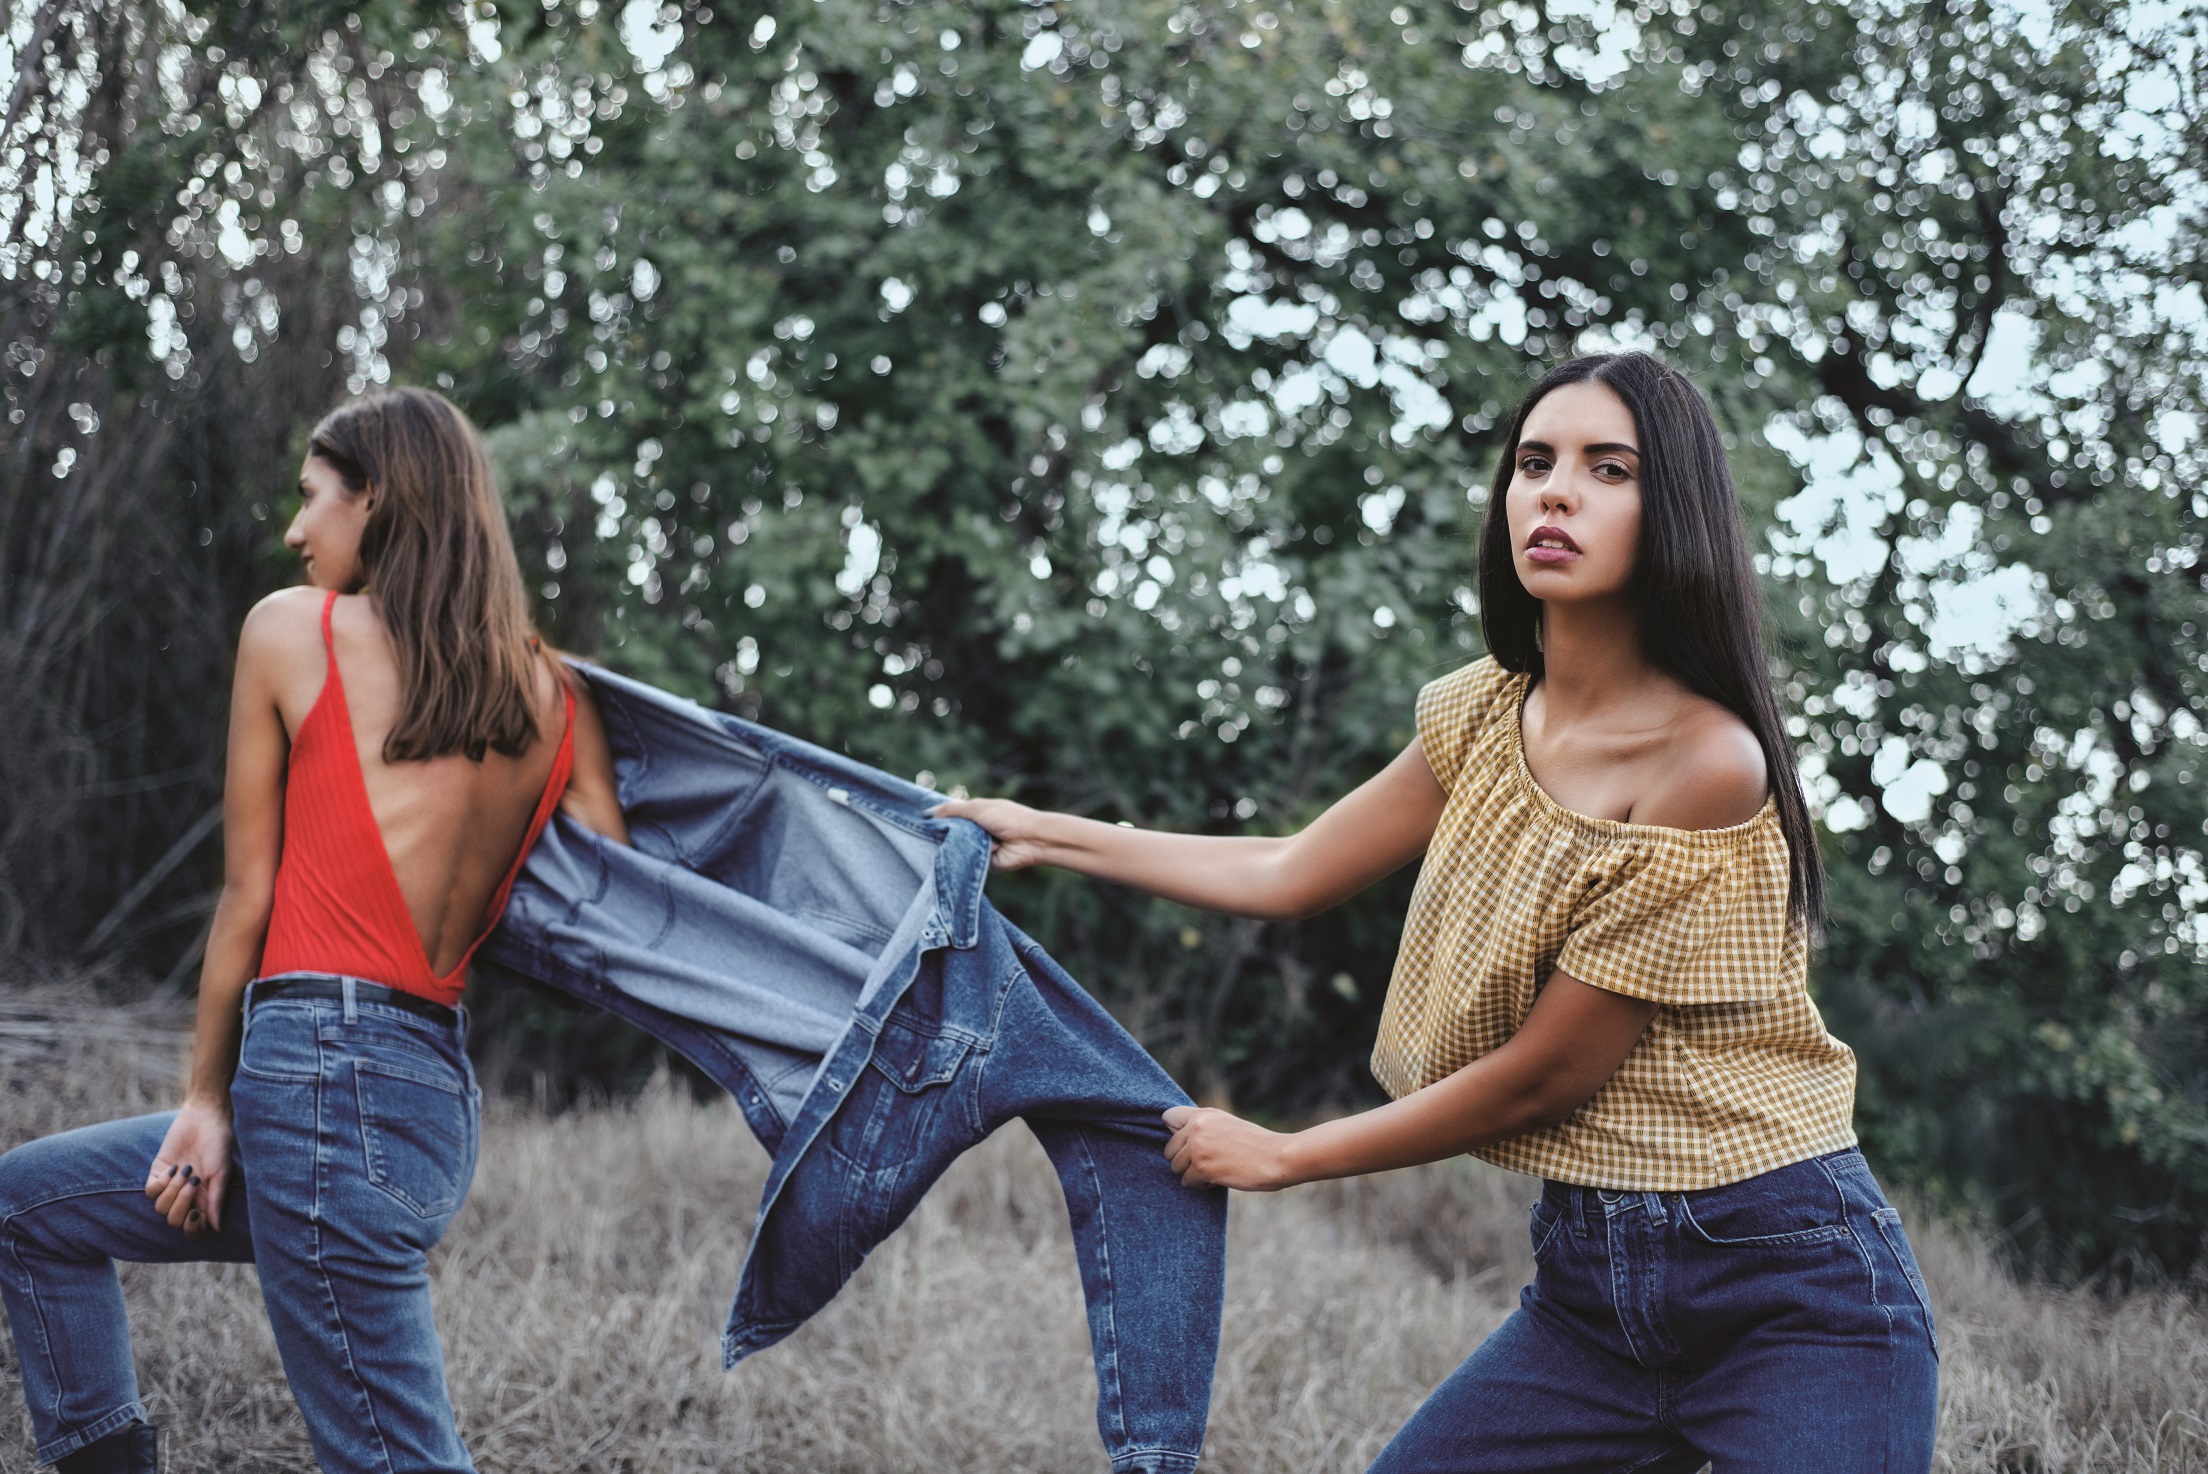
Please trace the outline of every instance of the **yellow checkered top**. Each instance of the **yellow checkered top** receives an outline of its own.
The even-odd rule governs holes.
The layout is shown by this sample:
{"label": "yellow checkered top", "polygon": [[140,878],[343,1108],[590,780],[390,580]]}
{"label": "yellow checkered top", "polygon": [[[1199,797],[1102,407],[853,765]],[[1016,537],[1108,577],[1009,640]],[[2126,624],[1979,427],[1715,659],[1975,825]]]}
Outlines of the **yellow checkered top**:
{"label": "yellow checkered top", "polygon": [[1854,1054],[1828,1034],[1806,987],[1806,933],[1788,918],[1789,851],[1774,802],[1740,825],[1701,832],[1589,818],[1564,809],[1537,786],[1522,756],[1520,712],[1529,681],[1485,658],[1423,688],[1416,709],[1423,754],[1449,797],[1419,875],[1372,1059],[1374,1077],[1396,1098],[1436,1082],[1499,1046],[1518,1029],[1551,971],[1660,1005],[1646,1032],[1614,1076],[1567,1122],[1483,1148],[1476,1154],[1504,1168],[1588,1187],[1653,1191],[1708,1189],[1853,1144]]}

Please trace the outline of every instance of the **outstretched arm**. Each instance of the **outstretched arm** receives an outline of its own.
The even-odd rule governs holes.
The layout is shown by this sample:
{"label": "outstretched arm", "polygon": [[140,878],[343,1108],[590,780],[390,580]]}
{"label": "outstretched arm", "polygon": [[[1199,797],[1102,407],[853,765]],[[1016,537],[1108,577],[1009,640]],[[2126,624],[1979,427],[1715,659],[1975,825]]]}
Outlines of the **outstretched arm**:
{"label": "outstretched arm", "polygon": [[1301,832],[1287,837],[1202,836],[1145,830],[1036,809],[1006,800],[963,800],[944,803],[934,813],[974,820],[995,839],[994,866],[1009,870],[1047,863],[1205,909],[1264,919],[1294,919],[1326,909],[1371,885],[1424,853],[1447,800],[1415,739],[1386,769],[1332,806]]}
{"label": "outstretched arm", "polygon": [[1603,990],[1554,971],[1518,1031],[1503,1045],[1441,1080],[1382,1107],[1292,1133],[1276,1133],[1219,1110],[1177,1106],[1165,1114],[1174,1134],[1165,1151],[1188,1186],[1215,1185],[1250,1191],[1269,1191],[1305,1182],[1388,1170],[1446,1158],[1491,1143],[1563,1122],[1598,1091],[1624,1062],[1654,1016],[1656,1004]]}

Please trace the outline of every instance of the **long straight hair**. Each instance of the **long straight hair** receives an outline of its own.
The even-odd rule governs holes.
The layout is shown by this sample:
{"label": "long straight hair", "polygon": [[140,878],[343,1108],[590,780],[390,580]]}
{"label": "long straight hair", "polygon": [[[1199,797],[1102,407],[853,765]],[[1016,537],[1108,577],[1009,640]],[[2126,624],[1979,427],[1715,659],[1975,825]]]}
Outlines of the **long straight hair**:
{"label": "long straight hair", "polygon": [[1642,649],[1649,660],[1696,693],[1725,707],[1749,725],[1763,753],[1790,855],[1789,914],[1814,930],[1823,927],[1827,890],[1817,838],[1773,686],[1763,628],[1761,597],[1719,428],[1705,398],[1683,375],[1644,352],[1574,358],[1541,377],[1517,408],[1493,480],[1478,553],[1481,617],[1488,650],[1508,670],[1542,676],[1541,605],[1519,580],[1505,505],[1524,425],[1534,407],[1558,387],[1594,382],[1615,392],[1632,413],[1640,450],[1641,530],[1629,591],[1637,608]]}
{"label": "long straight hair", "polygon": [[520,570],[489,460],[476,428],[456,406],[436,392],[403,387],[357,398],[324,417],[310,436],[310,454],[328,462],[355,496],[372,487],[377,497],[364,526],[359,552],[364,591],[373,599],[395,647],[402,683],[401,711],[382,747],[386,762],[424,760],[457,752],[479,762],[488,750],[519,757],[539,737],[530,624]]}

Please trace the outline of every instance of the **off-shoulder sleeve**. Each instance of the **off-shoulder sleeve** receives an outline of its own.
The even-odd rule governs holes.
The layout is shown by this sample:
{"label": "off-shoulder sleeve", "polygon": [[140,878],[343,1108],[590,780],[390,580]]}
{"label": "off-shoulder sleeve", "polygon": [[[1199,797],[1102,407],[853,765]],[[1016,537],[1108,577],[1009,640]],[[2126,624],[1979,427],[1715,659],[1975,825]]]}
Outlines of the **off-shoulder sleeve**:
{"label": "off-shoulder sleeve", "polygon": [[1417,730],[1423,752],[1436,779],[1444,790],[1452,790],[1466,757],[1512,677],[1488,656],[1423,686],[1416,703]]}
{"label": "off-shoulder sleeve", "polygon": [[1785,992],[1794,984],[1789,962],[1788,851],[1774,811],[1767,809],[1758,819],[1729,831],[1651,833],[1623,839],[1582,871],[1583,895],[1556,963],[1558,971],[1609,991],[1674,1007],[1768,999]]}

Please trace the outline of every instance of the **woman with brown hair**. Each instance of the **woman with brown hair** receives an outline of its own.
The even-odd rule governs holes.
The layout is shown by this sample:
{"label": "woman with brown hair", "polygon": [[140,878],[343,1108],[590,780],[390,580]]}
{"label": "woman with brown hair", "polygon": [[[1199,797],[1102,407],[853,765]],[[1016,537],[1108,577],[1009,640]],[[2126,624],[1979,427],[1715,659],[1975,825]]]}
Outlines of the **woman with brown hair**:
{"label": "woman with brown hair", "polygon": [[1649,354],[1580,357],[1547,373],[1517,408],[1496,470],[1479,545],[1480,608],[1490,655],[1428,684],[1417,701],[1416,735],[1386,769],[1290,837],[1159,834],[988,799],[942,806],[992,832],[1000,869],[1050,863],[1227,914],[1287,919],[1329,907],[1416,859],[1421,865],[1371,1064],[1392,1103],[1295,1132],[1275,1132],[1221,1110],[1175,1107],[1168,1156],[1185,1183],[1263,1192],[1465,1154],[1545,1179],[1530,1218],[1537,1272],[1517,1311],[1425,1403],[1374,1464],[1374,1474],[1552,1474],[1924,1471],[1932,1460],[1937,1368],[1929,1301],[1901,1223],[1855,1146],[1852,1053],[1828,1034],[1807,988],[1808,951],[1825,903],[1818,840],[1767,664],[1757,584],[1717,422],[1693,384]]}
{"label": "woman with brown hair", "polygon": [[236,668],[225,790],[225,878],[202,969],[193,1067],[179,1110],[70,1131],[0,1157],[0,1277],[41,1459],[69,1471],[155,1471],[156,1441],[138,1394],[115,1262],[254,1261],[287,1376],[325,1471],[447,1471],[473,1468],[455,1425],[431,1310],[426,1258],[461,1205],[474,1170],[480,1114],[459,1004],[470,957],[499,916],[524,854],[557,806],[603,834],[625,839],[605,739],[585,690],[539,649],[490,466],[472,424],[441,395],[405,388],[353,401],[315,427],[300,478],[301,508],[285,539],[304,561],[308,585],[268,596],[246,617]]}

